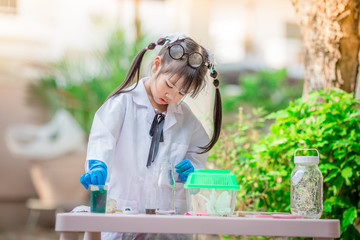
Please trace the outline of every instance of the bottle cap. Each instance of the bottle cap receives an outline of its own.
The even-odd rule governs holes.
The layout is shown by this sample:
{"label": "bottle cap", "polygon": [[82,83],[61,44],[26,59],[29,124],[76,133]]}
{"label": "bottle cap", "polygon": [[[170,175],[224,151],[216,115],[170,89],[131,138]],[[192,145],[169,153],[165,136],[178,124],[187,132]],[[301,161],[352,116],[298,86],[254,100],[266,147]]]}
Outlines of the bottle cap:
{"label": "bottle cap", "polygon": [[[294,154],[294,162],[295,164],[299,163],[312,164],[318,164],[319,162],[319,153],[317,149],[313,148],[309,149],[296,149],[295,153]],[[296,156],[296,152],[299,150],[314,150],[316,151],[318,155],[316,156]]]}

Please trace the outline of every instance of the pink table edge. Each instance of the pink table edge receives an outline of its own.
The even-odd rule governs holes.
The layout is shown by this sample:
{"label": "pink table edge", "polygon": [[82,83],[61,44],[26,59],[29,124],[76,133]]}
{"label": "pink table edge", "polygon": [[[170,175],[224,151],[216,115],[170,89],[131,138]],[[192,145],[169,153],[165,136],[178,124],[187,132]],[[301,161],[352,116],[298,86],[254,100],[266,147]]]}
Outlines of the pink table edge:
{"label": "pink table edge", "polygon": [[70,234],[73,232],[114,232],[157,233],[199,234],[241,235],[256,236],[298,237],[328,238],[329,239],[340,237],[340,221],[337,219],[290,219],[268,218],[240,217],[220,217],[200,216],[202,217],[174,215],[173,216],[159,215],[147,215],[143,214],[135,215],[113,214],[75,213],[57,213],[56,220],[55,231]]}

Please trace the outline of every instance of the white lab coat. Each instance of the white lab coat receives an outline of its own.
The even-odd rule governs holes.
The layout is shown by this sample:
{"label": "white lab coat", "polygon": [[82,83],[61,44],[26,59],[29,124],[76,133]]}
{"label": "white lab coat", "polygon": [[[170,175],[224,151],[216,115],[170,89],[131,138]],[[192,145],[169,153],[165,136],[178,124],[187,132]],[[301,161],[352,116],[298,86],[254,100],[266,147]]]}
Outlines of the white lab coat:
{"label": "white lab coat", "polygon": [[[160,142],[158,154],[150,167],[146,167],[151,140],[149,132],[155,113],[154,109],[149,100],[143,82],[149,79],[142,79],[133,91],[120,94],[108,100],[99,108],[94,117],[88,144],[86,167],[88,172],[88,160],[94,159],[104,161],[108,168],[108,176],[107,181],[109,186],[108,197],[117,201],[117,207],[121,209],[127,207],[144,214],[147,200],[151,196],[156,179],[157,170],[160,162],[169,161],[175,165],[185,159],[190,160],[195,169],[204,169],[208,154],[198,154],[201,150],[197,147],[208,144],[209,138],[203,127],[187,105],[183,102],[168,105],[163,131],[164,137],[164,142]],[[176,207],[178,215],[187,211],[186,200],[183,183],[177,181],[176,192]],[[175,173],[175,179],[180,180],[178,173]]]}

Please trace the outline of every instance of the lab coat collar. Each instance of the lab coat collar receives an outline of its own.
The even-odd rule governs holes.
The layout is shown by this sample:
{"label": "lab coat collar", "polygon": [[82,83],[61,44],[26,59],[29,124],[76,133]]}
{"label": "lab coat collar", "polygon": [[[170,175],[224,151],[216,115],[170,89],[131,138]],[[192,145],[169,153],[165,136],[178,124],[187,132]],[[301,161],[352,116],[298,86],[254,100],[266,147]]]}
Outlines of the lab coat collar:
{"label": "lab coat collar", "polygon": [[167,110],[167,112],[164,125],[164,132],[176,123],[176,114],[182,114],[182,110],[181,109],[180,104],[176,103],[172,104],[169,104]]}
{"label": "lab coat collar", "polygon": [[[138,84],[134,90],[132,91],[133,99],[134,103],[135,103],[138,105],[145,106],[149,108],[150,107],[152,107],[150,102],[147,96],[147,94],[146,90],[144,86],[144,79],[140,79],[142,80],[139,80]],[[133,85],[129,88],[131,89],[135,86]],[[146,78],[145,80],[147,80]]]}
{"label": "lab coat collar", "polygon": [[[144,106],[151,109],[152,110],[154,109],[149,99],[148,98],[146,90],[144,84],[144,82],[148,80],[148,78],[144,78],[140,80],[139,79],[138,86],[132,91],[133,95],[133,100],[137,105]],[[176,123],[176,114],[183,114],[181,103],[174,103],[168,105],[165,121],[163,130],[165,131],[168,129]],[[155,115],[155,111],[150,111],[148,112],[152,114],[148,114],[146,118],[149,123],[151,124]],[[133,89],[133,86],[129,87]]]}

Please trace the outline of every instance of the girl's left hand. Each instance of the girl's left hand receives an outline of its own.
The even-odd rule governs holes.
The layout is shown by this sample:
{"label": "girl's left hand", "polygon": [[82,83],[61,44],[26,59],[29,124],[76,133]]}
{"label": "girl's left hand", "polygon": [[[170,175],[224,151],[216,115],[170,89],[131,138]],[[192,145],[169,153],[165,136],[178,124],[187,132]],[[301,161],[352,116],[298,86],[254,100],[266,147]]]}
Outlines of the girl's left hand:
{"label": "girl's left hand", "polygon": [[194,168],[190,161],[188,160],[184,160],[180,162],[174,167],[176,168],[176,172],[178,172],[181,180],[184,182],[186,182],[187,179],[189,174],[193,172],[194,172]]}

